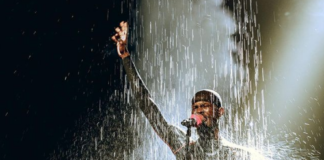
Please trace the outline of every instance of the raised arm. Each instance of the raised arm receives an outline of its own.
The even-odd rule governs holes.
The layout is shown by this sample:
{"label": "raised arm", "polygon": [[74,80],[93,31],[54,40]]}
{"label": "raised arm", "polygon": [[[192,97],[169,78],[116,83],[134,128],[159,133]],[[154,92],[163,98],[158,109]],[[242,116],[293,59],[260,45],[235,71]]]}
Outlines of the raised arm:
{"label": "raised arm", "polygon": [[180,130],[177,129],[167,123],[157,106],[153,101],[150,96],[149,92],[139,75],[137,71],[135,66],[130,58],[130,55],[127,49],[127,36],[128,26],[127,22],[121,22],[119,27],[115,28],[116,34],[111,39],[117,43],[117,48],[118,54],[122,59],[124,68],[125,68],[128,80],[129,81],[136,100],[136,106],[140,108],[144,114],[155,131],[164,142],[169,145],[174,154],[178,148],[182,146],[181,136]]}

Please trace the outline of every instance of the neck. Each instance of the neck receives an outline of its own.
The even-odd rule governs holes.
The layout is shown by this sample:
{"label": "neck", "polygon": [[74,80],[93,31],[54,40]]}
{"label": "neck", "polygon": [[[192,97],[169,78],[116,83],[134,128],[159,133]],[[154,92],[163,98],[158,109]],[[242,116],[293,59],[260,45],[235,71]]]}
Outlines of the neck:
{"label": "neck", "polygon": [[198,141],[198,143],[204,150],[204,152],[212,152],[219,148],[220,143],[219,138],[219,133],[218,129],[215,129],[207,133],[201,134],[203,133],[200,133]]}
{"label": "neck", "polygon": [[219,131],[218,127],[210,127],[202,126],[200,127],[199,127],[197,131],[198,131],[199,138],[203,141],[218,140],[219,140]]}

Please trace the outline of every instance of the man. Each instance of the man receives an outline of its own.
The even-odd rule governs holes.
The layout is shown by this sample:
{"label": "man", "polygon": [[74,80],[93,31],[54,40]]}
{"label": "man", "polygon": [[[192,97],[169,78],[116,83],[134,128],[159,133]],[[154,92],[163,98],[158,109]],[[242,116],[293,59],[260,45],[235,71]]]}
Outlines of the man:
{"label": "man", "polygon": [[224,113],[224,109],[222,106],[221,98],[217,92],[208,89],[199,91],[196,93],[192,99],[192,113],[202,120],[202,124],[197,127],[199,138],[196,142],[191,142],[187,147],[186,139],[186,135],[183,131],[176,127],[167,123],[157,106],[151,98],[149,93],[130,58],[130,55],[127,49],[127,36],[128,26],[127,22],[121,22],[119,27],[116,28],[116,33],[111,39],[117,43],[117,50],[118,54],[122,59],[125,70],[136,100],[137,100],[136,104],[142,111],[159,137],[168,145],[178,160],[179,159],[236,159],[251,159],[253,154],[257,156],[257,159],[263,159],[260,155],[256,154],[251,150],[231,143],[227,141],[219,135],[218,120]]}

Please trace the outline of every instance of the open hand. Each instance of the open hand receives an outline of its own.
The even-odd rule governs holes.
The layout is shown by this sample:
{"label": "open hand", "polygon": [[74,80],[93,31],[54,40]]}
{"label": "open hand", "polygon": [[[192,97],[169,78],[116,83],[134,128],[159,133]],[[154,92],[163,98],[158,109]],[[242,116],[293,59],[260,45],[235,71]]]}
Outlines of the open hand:
{"label": "open hand", "polygon": [[128,27],[128,23],[123,21],[120,23],[120,27],[118,27],[115,29],[116,33],[112,38],[113,41],[116,42],[117,46],[117,50],[118,54],[122,59],[129,56],[129,53],[127,49],[127,43]]}

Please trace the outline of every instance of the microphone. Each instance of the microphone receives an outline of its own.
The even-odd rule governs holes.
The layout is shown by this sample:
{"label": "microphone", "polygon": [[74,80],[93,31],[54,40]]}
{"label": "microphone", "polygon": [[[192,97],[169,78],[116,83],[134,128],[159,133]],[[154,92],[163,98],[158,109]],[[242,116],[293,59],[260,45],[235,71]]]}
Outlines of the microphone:
{"label": "microphone", "polygon": [[189,117],[191,118],[186,119],[181,122],[181,125],[188,127],[197,127],[201,125],[202,124],[203,116],[201,115],[195,114],[193,114]]}

